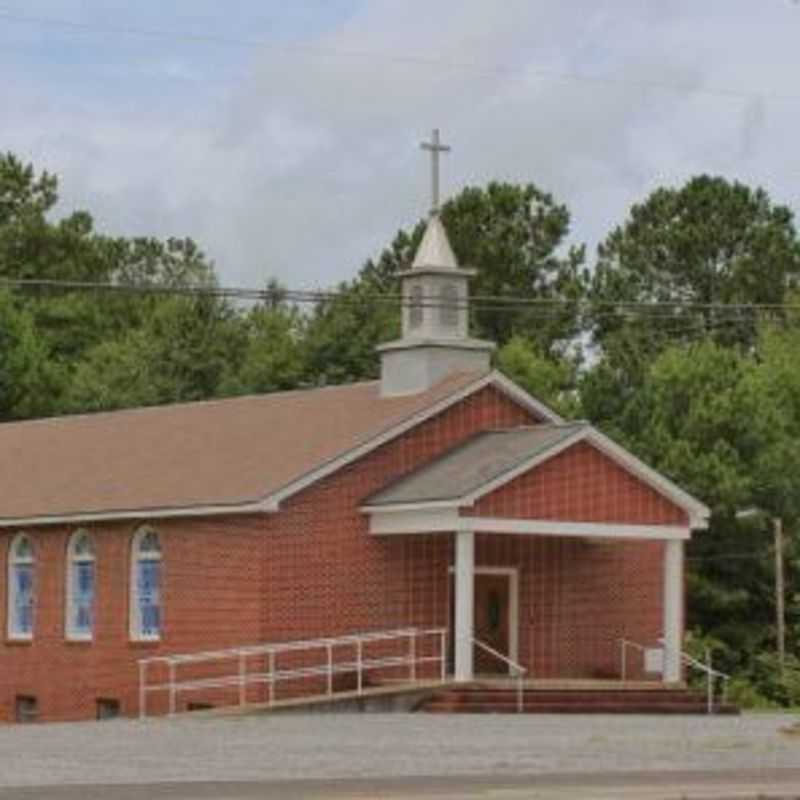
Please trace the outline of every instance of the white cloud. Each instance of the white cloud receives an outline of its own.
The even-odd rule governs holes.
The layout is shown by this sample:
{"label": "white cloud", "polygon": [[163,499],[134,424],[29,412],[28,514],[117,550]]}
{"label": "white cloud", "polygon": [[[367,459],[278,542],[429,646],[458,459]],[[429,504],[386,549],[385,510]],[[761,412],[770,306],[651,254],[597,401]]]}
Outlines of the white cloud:
{"label": "white cloud", "polygon": [[[752,2],[721,0],[706,3],[618,1],[614,3],[464,0],[438,3],[384,0],[369,3],[335,27],[297,43],[297,49],[265,48],[250,54],[244,81],[214,80],[216,49],[199,47],[176,55],[168,49],[146,69],[131,69],[150,84],[126,84],[117,64],[115,83],[106,94],[86,92],[76,83],[74,100],[63,93],[63,80],[51,87],[31,78],[0,87],[3,147],[9,147],[62,175],[66,202],[90,207],[105,228],[121,233],[190,234],[216,258],[222,282],[256,286],[275,275],[292,286],[324,285],[347,278],[399,228],[422,216],[427,206],[427,165],[416,144],[435,125],[455,147],[445,164],[445,184],[450,190],[495,178],[536,182],[572,207],[575,240],[595,240],[625,215],[627,207],[660,182],[676,183],[699,171],[719,172],[765,184],[781,201],[796,200],[800,165],[790,132],[800,124],[800,102],[771,97],[800,93],[793,83],[800,10],[778,3],[755,14]],[[668,87],[770,89],[762,100],[673,90]],[[567,80],[578,74],[609,76],[621,82]]]}

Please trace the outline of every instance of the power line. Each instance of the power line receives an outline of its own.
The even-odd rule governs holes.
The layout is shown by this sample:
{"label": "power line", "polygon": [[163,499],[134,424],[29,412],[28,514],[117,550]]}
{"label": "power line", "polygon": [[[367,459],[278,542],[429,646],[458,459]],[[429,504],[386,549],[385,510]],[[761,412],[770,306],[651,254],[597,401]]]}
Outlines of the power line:
{"label": "power line", "polygon": [[626,78],[609,75],[599,75],[573,71],[561,71],[538,68],[525,68],[522,75],[520,70],[499,65],[488,68],[474,62],[454,61],[423,56],[410,56],[382,53],[375,51],[325,47],[272,41],[265,39],[248,39],[210,34],[197,34],[178,31],[109,25],[22,14],[0,9],[0,20],[11,22],[92,33],[163,39],[194,44],[209,44],[253,48],[263,48],[328,57],[338,57],[386,62],[426,68],[465,70],[486,77],[504,77],[520,80],[529,75],[537,79],[611,86],[628,86],[670,92],[752,100],[774,100],[800,103],[800,95],[769,90],[743,90],[731,87],[717,86],[708,87]]}
{"label": "power line", "polygon": [[[754,314],[764,316],[800,312],[800,304],[780,303],[708,303],[677,301],[620,301],[585,299],[574,300],[559,298],[524,298],[501,295],[476,295],[465,301],[445,301],[430,295],[413,300],[396,293],[380,293],[364,294],[354,297],[343,291],[284,289],[278,290],[223,286],[179,286],[43,279],[25,279],[1,278],[0,286],[11,289],[92,292],[127,294],[205,297],[267,303],[282,301],[299,304],[319,304],[342,302],[362,306],[366,304],[429,308],[465,309],[476,311],[522,311],[539,318],[557,318],[564,313],[591,314],[593,319],[644,319],[687,327],[689,333],[694,326],[713,327],[717,325],[752,324]],[[701,316],[691,319],[676,312],[693,312],[699,315],[710,314],[711,319]]]}

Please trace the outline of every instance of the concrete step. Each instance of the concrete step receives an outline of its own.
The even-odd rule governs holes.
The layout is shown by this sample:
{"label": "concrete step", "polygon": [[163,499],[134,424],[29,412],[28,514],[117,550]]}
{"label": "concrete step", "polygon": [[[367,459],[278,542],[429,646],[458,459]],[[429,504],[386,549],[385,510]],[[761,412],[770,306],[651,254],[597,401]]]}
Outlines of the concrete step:
{"label": "concrete step", "polygon": [[[662,689],[655,690],[598,689],[594,690],[581,689],[576,691],[537,689],[525,689],[523,693],[523,709],[525,713],[594,713],[621,714],[625,713],[646,714],[707,714],[707,702],[704,694],[684,689]],[[453,687],[447,690],[436,692],[418,709],[430,713],[517,713],[519,700],[516,689],[475,685]],[[735,714],[739,711],[732,703],[715,706],[715,713]]]}
{"label": "concrete step", "polygon": [[[646,704],[599,703],[592,705],[545,704],[532,705],[524,704],[522,713],[531,714],[618,714],[699,715],[708,713],[705,704],[684,704],[653,706]],[[519,713],[516,704],[475,703],[471,704],[427,703],[421,710],[427,713],[469,713],[476,714],[499,713]],[[738,708],[729,704],[715,707],[714,714],[735,715],[739,713]]]}

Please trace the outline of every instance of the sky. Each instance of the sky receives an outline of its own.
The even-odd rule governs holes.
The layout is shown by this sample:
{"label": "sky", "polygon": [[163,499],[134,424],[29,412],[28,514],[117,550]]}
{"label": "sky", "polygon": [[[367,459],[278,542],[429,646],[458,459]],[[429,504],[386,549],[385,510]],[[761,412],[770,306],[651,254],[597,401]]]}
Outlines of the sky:
{"label": "sky", "polygon": [[0,0],[0,147],[61,177],[61,214],[81,207],[91,211],[101,231],[117,235],[191,236],[209,253],[223,285],[259,288],[275,277],[291,288],[323,288],[354,277],[362,263],[426,213],[429,205],[429,162],[418,146],[437,126],[453,151],[442,159],[443,194],[495,180],[533,182],[569,207],[572,214],[571,242],[594,246],[658,185],[680,185],[694,174],[709,173],[764,186],[775,200],[800,211],[800,4],[795,0],[307,0],[137,0]]}

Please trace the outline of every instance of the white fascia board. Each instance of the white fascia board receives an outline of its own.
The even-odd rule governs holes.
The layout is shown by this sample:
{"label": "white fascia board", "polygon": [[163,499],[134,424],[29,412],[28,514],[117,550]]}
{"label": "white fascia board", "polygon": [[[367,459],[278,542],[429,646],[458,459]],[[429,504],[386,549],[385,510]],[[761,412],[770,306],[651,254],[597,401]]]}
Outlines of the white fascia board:
{"label": "white fascia board", "polygon": [[365,505],[359,508],[361,513],[369,514],[376,513],[388,513],[386,514],[437,510],[442,509],[457,509],[463,506],[463,501],[459,499],[453,500],[428,501],[413,503],[406,503],[375,505]]}
{"label": "white fascia board", "polygon": [[535,398],[499,371],[495,370],[490,375],[493,384],[500,390],[512,399],[548,422],[559,424],[564,422],[563,418],[543,403]]}
{"label": "white fascia board", "polygon": [[271,513],[276,510],[259,501],[254,503],[246,503],[235,505],[218,505],[165,508],[151,508],[102,512],[79,512],[67,514],[42,516],[7,518],[0,518],[0,529],[48,525],[135,520],[149,520],[179,518],[247,515]]}
{"label": "white fascia board", "polygon": [[622,467],[637,477],[687,512],[692,527],[703,529],[708,527],[708,522],[711,512],[707,506],[689,494],[668,478],[647,465],[634,455],[595,428],[591,427],[587,429],[586,438],[600,450]]}
{"label": "white fascia board", "polygon": [[459,522],[463,529],[472,530],[476,532],[527,535],[565,536],[587,538],[657,540],[688,540],[692,534],[689,526],[661,525],[636,525],[617,523],[566,522],[562,521],[469,517],[460,517]]}
{"label": "white fascia board", "polygon": [[281,502],[369,453],[451,407],[488,386],[493,386],[523,407],[550,422],[564,422],[556,414],[496,370],[489,373],[468,386],[413,415],[402,422],[326,463],[268,496],[264,501],[270,510],[277,510]]}
{"label": "white fascia board", "polygon": [[635,525],[616,523],[598,523],[516,519],[485,517],[461,517],[455,509],[422,510],[388,513],[373,512],[370,517],[370,532],[375,535],[412,535],[430,533],[446,533],[469,532],[494,534],[597,538],[609,540],[688,540],[692,534],[689,526],[659,525]]}

